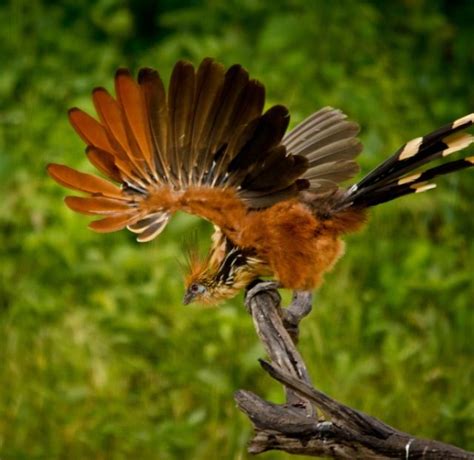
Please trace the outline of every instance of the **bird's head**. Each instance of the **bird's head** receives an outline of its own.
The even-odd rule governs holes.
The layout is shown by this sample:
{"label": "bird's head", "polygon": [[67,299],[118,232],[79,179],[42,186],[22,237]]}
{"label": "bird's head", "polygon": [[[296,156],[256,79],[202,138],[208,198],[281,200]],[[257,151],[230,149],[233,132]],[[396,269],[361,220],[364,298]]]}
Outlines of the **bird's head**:
{"label": "bird's head", "polygon": [[182,304],[187,305],[194,302],[198,302],[209,305],[212,305],[224,299],[220,294],[220,290],[215,284],[212,278],[205,276],[198,278],[196,280],[186,284],[186,289]]}
{"label": "bird's head", "polygon": [[235,247],[228,247],[228,250],[217,255],[214,250],[203,260],[198,258],[194,253],[188,259],[188,273],[185,279],[185,287],[186,289],[183,301],[185,305],[195,302],[211,305],[217,304],[221,301],[234,297],[242,289],[246,287],[249,283],[260,275],[256,270],[255,259],[245,254],[245,252],[234,246]]}

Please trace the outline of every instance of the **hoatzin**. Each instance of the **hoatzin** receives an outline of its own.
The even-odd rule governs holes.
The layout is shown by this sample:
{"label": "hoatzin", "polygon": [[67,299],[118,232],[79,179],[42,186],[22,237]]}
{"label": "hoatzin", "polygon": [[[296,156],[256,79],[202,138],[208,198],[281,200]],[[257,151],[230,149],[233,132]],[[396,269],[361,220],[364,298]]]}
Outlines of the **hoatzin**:
{"label": "hoatzin", "polygon": [[49,175],[63,186],[86,193],[87,197],[67,196],[66,206],[80,213],[105,216],[88,226],[98,232],[113,232],[125,227],[137,234],[140,242],[150,241],[162,231],[173,213],[180,210],[203,217],[215,225],[211,251],[204,261],[192,257],[186,284],[185,304],[195,300],[212,304],[229,298],[261,276],[273,276],[282,287],[300,291],[312,290],[320,284],[324,273],[331,269],[343,252],[342,236],[360,229],[366,220],[367,208],[413,193],[419,193],[435,187],[430,181],[435,177],[473,166],[474,155],[428,168],[421,167],[463,149],[473,142],[473,137],[464,131],[474,123],[474,114],[466,115],[429,134],[409,141],[355,185],[341,188],[338,184],[354,176],[360,170],[355,159],[363,148],[357,137],[360,128],[339,110],[327,106],[311,115],[288,133],[289,113],[283,105],[275,105],[264,112],[265,88],[238,64],[227,69],[208,57],[196,69],[188,62],[180,61],[174,66],[167,93],[157,70],[141,68],[136,82],[128,70],[120,69],[115,74],[115,99],[103,88],[95,88],[92,95],[99,121],[76,107],[69,111],[70,122],[87,146],[86,153],[91,163],[113,182],[57,164],[48,165]]}

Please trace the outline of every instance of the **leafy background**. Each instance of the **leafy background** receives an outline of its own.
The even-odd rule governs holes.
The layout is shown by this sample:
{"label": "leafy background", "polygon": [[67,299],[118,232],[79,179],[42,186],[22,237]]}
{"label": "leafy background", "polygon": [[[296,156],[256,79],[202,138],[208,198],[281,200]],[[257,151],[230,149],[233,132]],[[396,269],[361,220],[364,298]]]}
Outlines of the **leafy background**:
{"label": "leafy background", "polygon": [[[167,80],[173,63],[181,57],[197,62],[210,55],[229,65],[238,61],[267,85],[268,104],[285,103],[291,108],[293,124],[323,105],[338,106],[360,122],[366,150],[360,159],[365,172],[407,140],[474,110],[473,2],[431,0],[379,1],[233,0],[164,0],[160,2],[113,0],[9,0],[0,5],[0,234],[0,459],[245,459],[251,429],[232,401],[234,389],[248,388],[274,401],[282,401],[281,389],[259,370],[256,359],[264,355],[240,298],[217,309],[181,306],[182,283],[178,265],[184,239],[196,230],[204,247],[210,231],[206,224],[187,216],[177,216],[157,242],[139,246],[128,232],[102,236],[86,230],[87,218],[69,212],[61,202],[65,192],[45,176],[45,165],[52,160],[87,169],[82,143],[67,124],[66,109],[75,105],[91,111],[90,90],[97,85],[111,86],[116,67],[155,66]],[[468,172],[440,180],[440,189],[376,208],[366,231],[349,239],[347,252],[316,297],[315,310],[302,329],[301,348],[317,386],[334,397],[409,432],[474,449],[474,314],[473,174]],[[288,459],[284,453],[266,453],[262,459]]]}

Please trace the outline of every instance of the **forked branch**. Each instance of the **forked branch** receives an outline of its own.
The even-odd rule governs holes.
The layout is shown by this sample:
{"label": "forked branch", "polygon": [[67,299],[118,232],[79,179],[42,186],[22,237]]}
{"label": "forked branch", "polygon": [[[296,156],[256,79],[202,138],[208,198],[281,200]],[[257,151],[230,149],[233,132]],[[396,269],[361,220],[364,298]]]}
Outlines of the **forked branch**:
{"label": "forked branch", "polygon": [[474,460],[474,454],[441,442],[421,439],[406,433],[401,432],[370,416],[337,402],[312,386],[304,361],[296,348],[299,321],[311,310],[311,296],[307,293],[298,293],[287,310],[280,307],[280,297],[273,283],[260,283],[248,292],[246,301],[247,307],[253,319],[257,333],[272,363],[260,360],[263,369],[284,386],[288,398],[284,405],[273,404],[248,391],[240,390],[234,395],[238,406],[250,419],[254,425],[255,435],[248,448],[250,453],[256,454],[271,450],[281,450],[293,454],[328,457],[338,459],[401,459],[412,460],[465,459]]}

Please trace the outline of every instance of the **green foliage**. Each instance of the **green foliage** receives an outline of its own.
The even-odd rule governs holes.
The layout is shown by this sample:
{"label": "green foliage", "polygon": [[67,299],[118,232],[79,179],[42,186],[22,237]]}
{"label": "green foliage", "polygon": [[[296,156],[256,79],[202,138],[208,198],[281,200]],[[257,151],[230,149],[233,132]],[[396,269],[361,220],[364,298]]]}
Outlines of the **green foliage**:
{"label": "green foliage", "polygon": [[[405,141],[473,110],[474,103],[472,30],[474,3],[414,0],[409,2],[276,0],[128,2],[124,0],[76,1],[11,0],[0,5],[0,188],[0,228],[2,239],[0,266],[0,455],[1,459],[247,459],[245,445],[251,434],[249,424],[233,405],[233,390],[249,388],[268,398],[281,401],[281,389],[261,373],[256,361],[263,353],[240,299],[213,310],[181,306],[182,288],[178,261],[183,241],[196,230],[204,247],[211,229],[189,216],[179,215],[156,242],[139,246],[127,232],[103,236],[87,231],[85,218],[69,212],[62,204],[63,191],[45,176],[45,165],[52,160],[91,170],[82,153],[83,145],[67,124],[66,109],[75,105],[92,111],[89,93],[94,86],[110,86],[117,66],[154,66],[167,78],[175,60],[185,57],[197,62],[209,54],[229,64],[239,61],[266,84],[269,103],[288,103],[295,123],[324,104],[340,107],[361,123],[366,150],[360,160],[366,171]],[[304,324],[300,345],[317,386],[333,396],[406,431],[474,449],[473,346],[474,253],[473,176],[469,173],[441,180],[439,190],[377,208],[365,233],[349,238],[347,252],[317,296],[314,313]],[[291,458],[281,453],[267,453],[261,458],[278,459]]]}

